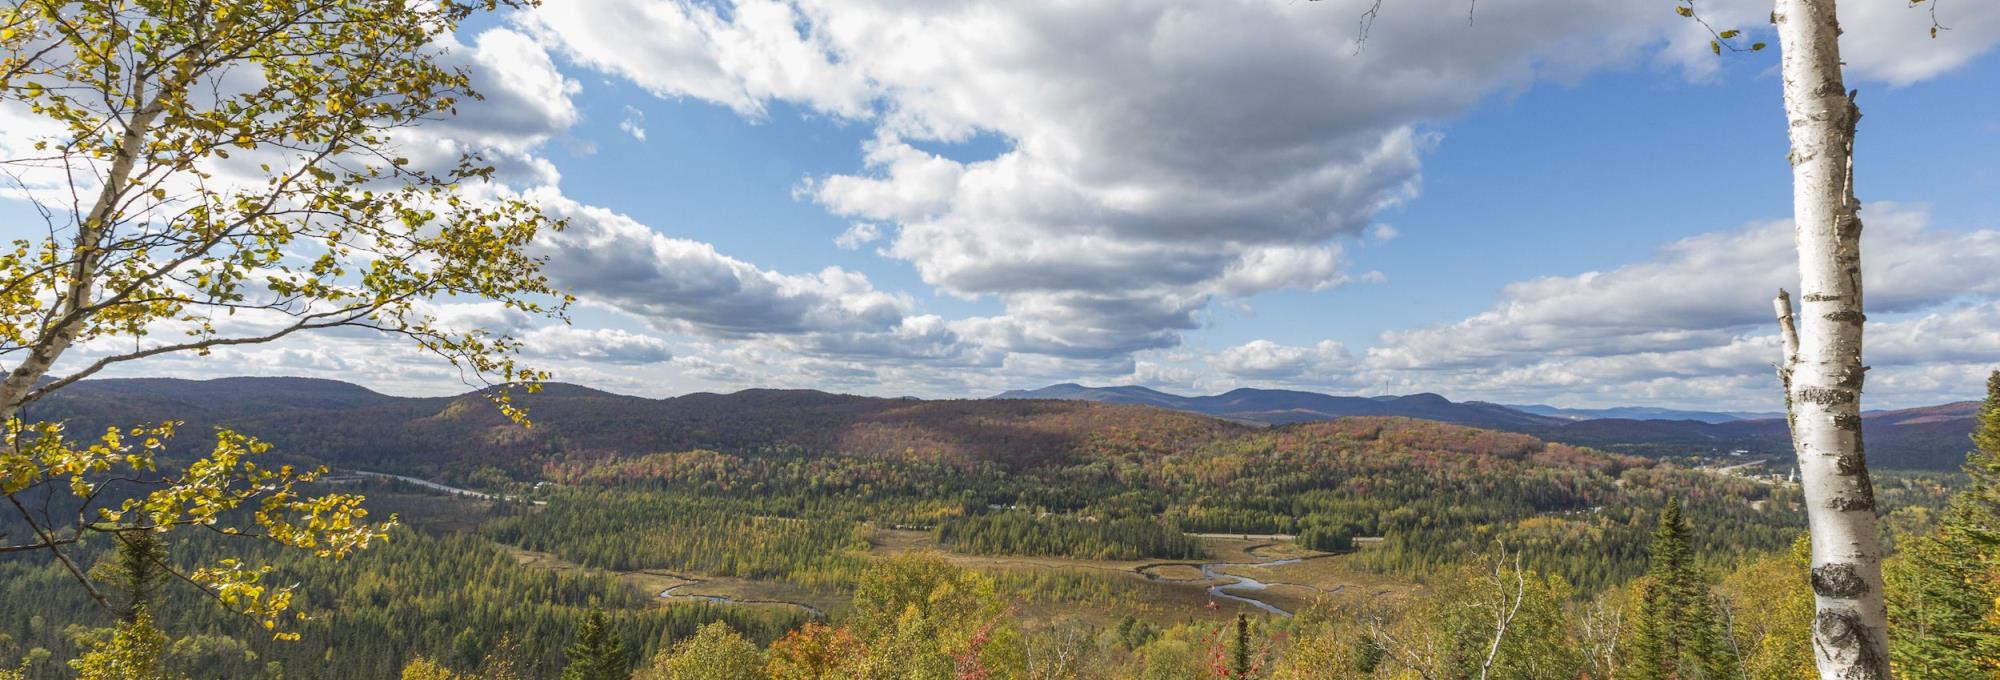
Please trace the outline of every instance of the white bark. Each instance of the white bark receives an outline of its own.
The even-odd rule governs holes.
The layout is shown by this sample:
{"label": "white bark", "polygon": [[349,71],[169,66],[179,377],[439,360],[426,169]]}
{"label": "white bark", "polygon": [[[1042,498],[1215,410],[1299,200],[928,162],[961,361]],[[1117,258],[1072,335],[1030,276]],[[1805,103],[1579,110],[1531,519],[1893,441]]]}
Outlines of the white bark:
{"label": "white bark", "polygon": [[77,234],[72,244],[73,263],[66,274],[67,280],[50,321],[29,348],[29,352],[0,383],[0,420],[14,417],[25,404],[29,394],[89,324],[87,308],[95,291],[103,255],[99,249],[117,218],[116,209],[130,188],[130,179],[135,165],[143,150],[152,124],[161,112],[159,104],[155,101],[135,111],[122,135],[112,164],[89,211],[77,226]]}
{"label": "white bark", "polygon": [[[1773,16],[1781,45],[1784,101],[1790,131],[1795,213],[1801,280],[1797,341],[1785,340],[1788,351],[1779,373],[1786,378],[1788,407],[1810,527],[1812,547],[1812,579],[1817,611],[1813,626],[1816,663],[1822,678],[1830,680],[1886,680],[1889,676],[1886,618],[1874,497],[1864,457],[1859,400],[1866,369],[1862,363],[1863,306],[1860,271],[1860,221],[1851,176],[1854,129],[1860,114],[1842,80],[1835,0],[1777,0]],[[1781,300],[1780,322],[1783,326],[1791,306]]]}

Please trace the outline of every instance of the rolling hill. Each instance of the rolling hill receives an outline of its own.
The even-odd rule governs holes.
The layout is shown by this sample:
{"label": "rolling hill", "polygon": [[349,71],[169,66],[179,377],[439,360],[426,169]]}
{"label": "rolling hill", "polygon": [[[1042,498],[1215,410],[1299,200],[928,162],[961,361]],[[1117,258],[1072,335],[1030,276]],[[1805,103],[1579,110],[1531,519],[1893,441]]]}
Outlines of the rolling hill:
{"label": "rolling hill", "polygon": [[1062,384],[1036,390],[1015,390],[996,395],[993,399],[1072,399],[1152,406],[1201,413],[1226,419],[1270,425],[1316,421],[1355,416],[1400,416],[1479,427],[1516,431],[1564,424],[1565,419],[1532,414],[1485,402],[1453,402],[1435,393],[1372,397],[1336,396],[1302,391],[1243,388],[1218,395],[1187,397],[1136,386],[1094,388],[1071,384]]}
{"label": "rolling hill", "polygon": [[[203,446],[207,428],[224,424],[271,441],[292,456],[342,465],[422,473],[487,466],[525,473],[558,456],[611,456],[697,449],[763,453],[811,452],[991,463],[1015,469],[1069,459],[1088,446],[1171,447],[1228,436],[1263,425],[1288,425],[1353,417],[1404,417],[1524,434],[1554,442],[1651,457],[1747,451],[1754,455],[1785,455],[1790,449],[1783,420],[1696,421],[1607,418],[1576,420],[1533,414],[1486,402],[1454,402],[1435,394],[1376,397],[1333,396],[1299,391],[1243,389],[1206,397],[1185,397],[1140,387],[1089,388],[1070,384],[983,400],[923,400],[876,398],[802,390],[751,389],[729,394],[700,393],[664,399],[625,396],[568,384],[547,384],[540,393],[515,397],[530,410],[536,426],[522,429],[499,415],[479,393],[423,398],[390,396],[340,381],[293,378],[226,378],[213,380],[115,379],[82,381],[29,409],[31,419],[68,419],[75,433],[173,418],[188,421],[177,447]],[[1962,461],[1977,404],[1964,402],[1926,408],[1868,413],[1863,420],[1873,465],[1887,469],[1955,469]]]}
{"label": "rolling hill", "polygon": [[[1015,390],[996,395],[994,399],[1076,399],[1127,404],[1139,404],[1195,412],[1240,422],[1274,425],[1357,416],[1402,416],[1528,434],[1551,441],[1652,457],[1699,454],[1721,454],[1739,450],[1758,456],[1784,456],[1790,453],[1789,433],[1783,417],[1758,417],[1766,414],[1686,411],[1632,407],[1588,411],[1533,407],[1542,414],[1485,402],[1454,402],[1435,394],[1367,397],[1326,395],[1311,392],[1244,388],[1213,396],[1181,396],[1137,386],[1100,387],[1060,384],[1036,390]],[[1968,449],[1978,402],[1967,401],[1920,408],[1864,413],[1863,426],[1872,465],[1887,469],[1956,470]]]}

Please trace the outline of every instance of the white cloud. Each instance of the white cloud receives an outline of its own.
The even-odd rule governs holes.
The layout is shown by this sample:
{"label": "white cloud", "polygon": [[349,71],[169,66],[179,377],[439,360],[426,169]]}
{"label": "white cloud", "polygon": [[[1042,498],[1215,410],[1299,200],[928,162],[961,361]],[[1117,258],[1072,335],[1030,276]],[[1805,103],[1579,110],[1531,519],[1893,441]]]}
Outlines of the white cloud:
{"label": "white cloud", "polygon": [[589,300],[627,312],[664,329],[727,337],[815,332],[886,331],[898,327],[913,306],[908,297],[875,290],[864,275],[831,266],[816,273],[795,275],[772,272],[721,254],[707,243],[667,237],[624,215],[603,208],[581,204],[550,191],[534,194],[549,214],[571,221],[566,231],[551,233],[536,244],[536,252],[549,258],[545,270],[560,288]]}
{"label": "white cloud", "polygon": [[1260,380],[1289,380],[1312,376],[1325,380],[1332,371],[1343,370],[1351,363],[1349,354],[1342,344],[1330,340],[1321,342],[1311,347],[1288,346],[1261,339],[1223,350],[1208,362],[1218,370],[1232,377]]}
{"label": "white cloud", "polygon": [[677,1],[574,0],[544,4],[532,13],[518,15],[524,27],[577,62],[624,77],[663,97],[692,97],[721,104],[749,116],[763,116],[770,99],[801,101],[814,109],[846,117],[860,117],[869,114],[869,89],[864,77],[841,64],[820,37],[799,31],[804,19],[792,4],[757,0],[740,0],[727,8],[726,16],[719,8]]}
{"label": "white cloud", "polygon": [[624,115],[619,124],[619,129],[643,144],[647,138],[646,131],[643,126],[645,115],[640,109],[627,105],[624,109]]}
{"label": "white cloud", "polygon": [[[1706,233],[1669,244],[1653,259],[1612,270],[1567,277],[1546,277],[1508,285],[1495,307],[1455,323],[1385,334],[1379,347],[1369,349],[1370,363],[1390,368],[1429,369],[1518,364],[1559,356],[1599,356],[1718,347],[1749,330],[1771,325],[1770,297],[1781,287],[1795,287],[1798,276],[1790,221],[1772,221],[1735,231]],[[1913,312],[1963,296],[2000,296],[2000,279],[1990,275],[2000,264],[2000,231],[1954,233],[1928,229],[1928,214],[1920,208],[1877,202],[1864,209],[1865,286],[1872,315]]]}
{"label": "white cloud", "polygon": [[[926,282],[947,295],[1000,300],[1005,313],[944,324],[963,341],[988,351],[1044,354],[1072,360],[1129,362],[1132,354],[1175,347],[1218,299],[1230,303],[1279,289],[1322,290],[1382,275],[1348,273],[1341,243],[1352,237],[1389,241],[1397,230],[1373,221],[1378,212],[1417,195],[1423,151],[1437,141],[1419,126],[1456,116],[1492,93],[1518,90],[1544,79],[1568,80],[1652,55],[1698,78],[1717,69],[1704,30],[1666,8],[1617,0],[1534,0],[1480,8],[1471,27],[1458,0],[1405,0],[1388,6],[1362,51],[1354,48],[1354,8],[1270,0],[1158,0],[1111,4],[1036,2],[926,4],[897,0],[733,0],[712,5],[674,0],[580,0],[543,7],[519,22],[540,40],[587,67],[628,79],[661,96],[703,99],[761,119],[778,103],[874,126],[857,171],[805,177],[796,194],[856,222],[835,244],[850,250],[882,238],[882,254],[909,262]],[[1696,302],[1667,303],[1658,318],[1560,303],[1561,288],[1620,284],[1553,279],[1519,284],[1508,294],[1550,309],[1499,309],[1473,326],[1523,317],[1531,323],[1476,355],[1425,350],[1442,335],[1412,330],[1371,360],[1414,367],[1526,352],[1561,335],[1564,314],[1588,315],[1586,343],[1564,346],[1578,355],[1712,345],[1733,337],[1728,326],[1690,320],[1707,315]],[[1850,64],[1859,78],[1905,82],[1947,71],[1990,47],[2000,29],[1986,25],[1990,9],[1966,7],[1951,41],[1927,45],[1923,32],[1883,28],[1922,17],[1849,2]],[[1725,0],[1703,10],[1708,19],[1760,32],[1768,1]],[[991,158],[958,158],[926,150],[931,142],[960,142],[977,136],[997,137],[1005,147]],[[1877,44],[1934,50],[1923,58],[1898,58]],[[1702,281],[1702,290],[1719,294],[1720,281]]]}
{"label": "white cloud", "polygon": [[846,250],[857,250],[863,245],[877,241],[882,237],[881,228],[876,224],[864,222],[856,222],[851,225],[842,233],[836,237],[834,241],[837,247]]}
{"label": "white cloud", "polygon": [[[1922,4],[1903,2],[1844,2],[1839,7],[1843,32],[1841,39],[1842,56],[1851,78],[1886,82],[1899,87],[1950,72],[1991,50],[2000,40],[2000,2],[1954,2],[1933,0]],[[1933,12],[1942,29],[1931,39]]]}
{"label": "white cloud", "polygon": [[668,343],[662,339],[613,328],[579,329],[566,325],[556,325],[533,329],[522,336],[523,352],[534,356],[605,363],[617,365],[638,365],[665,362],[673,359]]}

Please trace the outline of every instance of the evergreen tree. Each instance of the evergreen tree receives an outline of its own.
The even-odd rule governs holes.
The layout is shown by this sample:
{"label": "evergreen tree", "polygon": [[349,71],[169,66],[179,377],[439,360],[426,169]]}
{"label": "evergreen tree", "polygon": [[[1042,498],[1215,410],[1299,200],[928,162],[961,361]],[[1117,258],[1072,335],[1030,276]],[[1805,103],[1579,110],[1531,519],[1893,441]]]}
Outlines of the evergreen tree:
{"label": "evergreen tree", "polygon": [[100,580],[125,591],[127,598],[120,618],[129,623],[137,619],[139,612],[155,601],[158,590],[168,579],[168,550],[159,535],[150,531],[135,531],[116,534],[117,546],[114,558],[100,567]]}
{"label": "evergreen tree", "polygon": [[1953,497],[1932,534],[1916,539],[1892,565],[1888,575],[1892,623],[1901,634],[1892,639],[1891,656],[1899,674],[1916,680],[2000,675],[2000,596],[2000,370],[1989,375],[1987,397],[1978,415],[1978,428],[1972,436],[1975,447],[1964,468],[1971,483]]}
{"label": "evergreen tree", "polygon": [[1232,678],[1241,679],[1251,678],[1252,669],[1250,632],[1248,619],[1246,615],[1239,613],[1236,618],[1235,625],[1235,646],[1233,651],[1232,668]]}
{"label": "evergreen tree", "polygon": [[1631,680],[1671,680],[1716,679],[1734,677],[1735,659],[1727,652],[1724,637],[1707,584],[1693,564],[1689,527],[1677,499],[1670,498],[1657,523],[1650,553],[1650,565],[1643,585],[1630,662],[1623,670]]}
{"label": "evergreen tree", "polygon": [[575,643],[564,651],[569,663],[561,674],[562,680],[628,680],[629,674],[623,644],[616,633],[608,628],[605,612],[599,607],[591,610],[580,626]]}

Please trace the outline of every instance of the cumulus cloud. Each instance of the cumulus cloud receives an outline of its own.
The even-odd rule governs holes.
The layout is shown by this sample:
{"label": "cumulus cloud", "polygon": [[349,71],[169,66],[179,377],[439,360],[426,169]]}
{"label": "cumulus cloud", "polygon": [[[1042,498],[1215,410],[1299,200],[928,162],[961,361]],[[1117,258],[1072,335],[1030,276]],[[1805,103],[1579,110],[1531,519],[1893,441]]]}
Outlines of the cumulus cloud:
{"label": "cumulus cloud", "polygon": [[832,266],[811,274],[782,274],[718,253],[711,244],[667,237],[622,214],[547,192],[537,195],[547,213],[571,221],[567,230],[547,235],[534,249],[549,260],[545,270],[564,290],[644,319],[663,329],[739,337],[768,333],[792,334],[819,331],[880,331],[897,327],[913,304],[904,296],[875,290],[864,275]]}
{"label": "cumulus cloud", "polygon": [[[1666,245],[1653,259],[1607,271],[1510,283],[1493,308],[1455,323],[1385,334],[1379,347],[1369,349],[1369,360],[1380,367],[1426,369],[1518,364],[1558,356],[1600,356],[1719,347],[1751,328],[1761,329],[1772,323],[1769,299],[1780,287],[1795,287],[1798,277],[1791,222],[1771,221],[1732,231],[1701,234]],[[2000,231],[1948,232],[1928,228],[1928,214],[1919,207],[1877,202],[1864,209],[1864,252],[1869,253],[1863,280],[1872,314],[1887,314],[1917,311],[1963,295],[2000,295],[2000,280],[1990,274],[2000,262]]]}
{"label": "cumulus cloud", "polygon": [[[2000,3],[1984,2],[1943,3],[1871,2],[1847,2],[1839,6],[1842,27],[1841,48],[1850,76],[1902,86],[1930,78],[1963,66],[2000,43]],[[1930,32],[1934,18],[1943,27],[1932,39]]]}
{"label": "cumulus cloud", "polygon": [[864,222],[855,222],[833,240],[838,247],[845,250],[857,250],[864,245],[875,242],[882,237],[881,228],[875,224]]}
{"label": "cumulus cloud", "polygon": [[463,155],[475,154],[495,169],[494,177],[504,184],[519,188],[555,185],[561,176],[554,165],[537,153],[542,143],[567,131],[580,117],[574,99],[582,86],[560,72],[543,45],[515,29],[495,28],[479,33],[468,47],[447,35],[439,46],[442,65],[466,70],[472,88],[483,98],[460,103],[455,115],[396,131],[397,152],[409,158],[415,167],[442,171],[455,166]]}
{"label": "cumulus cloud", "polygon": [[1288,346],[1261,339],[1223,350],[1210,361],[1211,365],[1225,374],[1239,378],[1265,380],[1286,380],[1314,374],[1323,375],[1346,366],[1351,358],[1342,343],[1327,340],[1310,347]]}
{"label": "cumulus cloud", "polygon": [[755,0],[737,1],[726,9],[677,1],[586,0],[545,4],[533,13],[520,15],[522,25],[579,63],[620,75],[660,96],[698,98],[727,106],[745,115],[763,116],[771,99],[793,100],[832,114],[856,118],[870,113],[867,79],[840,63],[824,40],[811,31],[800,32],[805,20],[790,3]]}
{"label": "cumulus cloud", "polygon": [[[1641,2],[1537,0],[1483,8],[1470,28],[1456,0],[1407,0],[1388,7],[1361,50],[1355,49],[1354,12],[1324,5],[1258,1],[1163,0],[1114,4],[1043,2],[930,4],[893,0],[735,0],[713,4],[668,0],[575,0],[524,14],[517,25],[581,65],[630,80],[660,96],[705,100],[760,119],[777,104],[874,126],[856,170],[805,177],[796,194],[854,222],[834,243],[845,250],[882,240],[881,254],[910,263],[926,282],[947,295],[1000,300],[1005,313],[950,322],[950,332],[985,349],[1086,361],[1128,361],[1133,353],[1176,347],[1217,299],[1233,303],[1279,289],[1323,290],[1381,275],[1348,273],[1342,242],[1355,237],[1389,241],[1397,231],[1372,220],[1382,209],[1410,200],[1420,190],[1422,153],[1438,140],[1421,126],[1460,114],[1490,94],[1521,89],[1541,79],[1567,80],[1652,53],[1698,77],[1716,69],[1701,27]],[[1858,78],[1903,83],[1949,71],[1989,48],[2000,30],[1989,7],[1961,7],[1948,43],[1925,43],[1928,15],[1875,3],[1848,3],[1849,63]],[[1699,310],[1667,309],[1658,321],[1598,314],[1592,346],[1565,350],[1580,353],[1702,346],[1728,340],[1727,326],[1679,323]],[[1708,19],[1761,32],[1768,2],[1725,0],[1703,10]],[[1376,360],[1416,367],[1454,359],[1423,354],[1435,335],[1414,330]],[[1005,142],[997,156],[967,159],[926,149],[980,135]],[[1522,283],[1509,297],[1544,299],[1561,295],[1533,287],[1594,284],[1553,280]],[[1533,337],[1511,337],[1483,350],[1495,356],[1532,350]],[[1562,320],[1552,317],[1527,329],[1552,338]],[[877,330],[901,323],[883,316]],[[1557,314],[1499,310],[1499,315]]]}
{"label": "cumulus cloud", "polygon": [[[580,0],[542,9],[520,22],[541,39],[591,68],[625,77],[660,95],[704,99],[759,118],[778,101],[876,126],[858,171],[805,178],[799,194],[860,223],[835,242],[853,250],[881,235],[877,222],[896,226],[883,252],[913,265],[926,282],[951,295],[999,298],[1007,315],[979,324],[1018,351],[1073,352],[1079,356],[1171,346],[1210,302],[1282,289],[1322,290],[1349,282],[1338,241],[1364,233],[1376,213],[1417,194],[1423,149],[1435,141],[1416,126],[1459,114],[1492,92],[1523,88],[1539,78],[1567,79],[1630,59],[1664,40],[1661,56],[1698,75],[1714,68],[1705,33],[1696,25],[1643,3],[1536,1],[1481,8],[1472,28],[1453,0],[1409,0],[1391,5],[1358,51],[1351,12],[1319,4],[1182,0],[1111,4],[1028,2],[927,5],[894,0],[739,0],[716,6],[670,0]],[[1876,3],[1849,3],[1850,62],[1858,76],[1902,83],[1952,69],[1989,48],[2000,28],[1986,25],[2000,10],[1961,7],[1949,44],[1924,44],[1920,59],[1883,47],[1923,43],[1929,15]],[[961,159],[923,150],[923,142],[964,140],[992,134],[1008,144],[996,157]],[[1736,0],[1703,9],[1709,19],[1758,29],[1768,5]],[[1095,324],[1086,313],[1109,312],[1119,321]],[[1393,239],[1395,229],[1379,225],[1373,238]],[[1451,36],[1452,50],[1435,49],[1438,36]]]}
{"label": "cumulus cloud", "polygon": [[[1775,398],[1770,369],[1778,354],[1769,296],[1798,280],[1791,222],[1773,221],[1683,239],[1664,246],[1653,258],[1606,271],[1530,280],[1508,285],[1492,308],[1453,323],[1385,333],[1354,369],[1358,380],[1382,390],[1428,389],[1495,400],[1543,400],[1555,397],[1586,405],[1644,402],[1769,408],[1757,395]],[[1867,331],[1871,389],[1892,392],[1900,405],[1959,398],[1978,380],[1951,382],[2000,364],[2000,283],[1990,273],[2000,269],[2000,230],[1950,231],[1930,227],[1928,212],[1917,206],[1875,202],[1864,209],[1864,282],[1871,316]],[[1288,354],[1239,348],[1244,356],[1264,357],[1282,373]]]}
{"label": "cumulus cloud", "polygon": [[533,329],[522,336],[523,351],[534,356],[564,359],[571,359],[620,365],[636,365],[666,362],[673,358],[667,342],[663,339],[612,328],[580,329],[565,325],[557,325]]}

